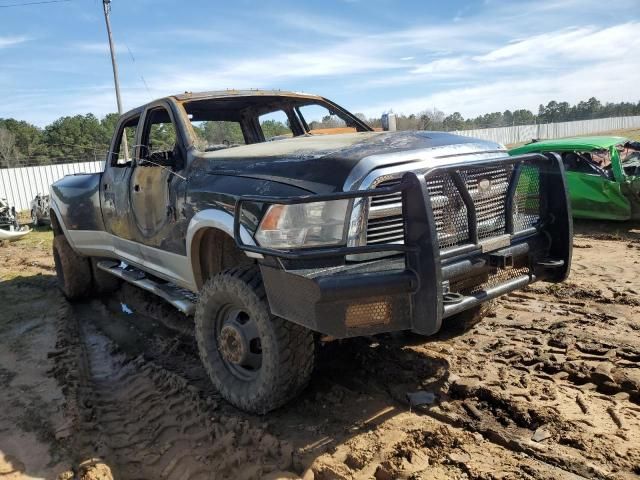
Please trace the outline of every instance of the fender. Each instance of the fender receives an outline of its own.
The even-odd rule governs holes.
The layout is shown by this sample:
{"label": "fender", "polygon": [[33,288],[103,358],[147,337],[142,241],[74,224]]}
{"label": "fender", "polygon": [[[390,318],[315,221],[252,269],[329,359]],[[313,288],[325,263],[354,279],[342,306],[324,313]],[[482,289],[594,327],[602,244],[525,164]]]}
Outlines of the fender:
{"label": "fender", "polygon": [[[218,209],[206,209],[199,212],[191,218],[187,229],[186,240],[186,247],[188,262],[193,268],[193,257],[192,259],[193,241],[197,232],[205,228],[214,228],[226,233],[232,240],[234,237],[234,216],[230,213],[224,210]],[[256,243],[253,237],[245,227],[241,225],[240,229],[241,238],[244,243],[255,247]],[[259,259],[263,258],[263,255],[245,251],[244,253],[249,257]]]}
{"label": "fender", "polygon": [[50,216],[52,219],[54,215],[57,222],[70,245],[75,251],[77,249],[73,241],[69,236],[67,227],[65,223],[59,207],[56,202],[56,199],[52,192],[50,194],[50,212],[51,210]]}

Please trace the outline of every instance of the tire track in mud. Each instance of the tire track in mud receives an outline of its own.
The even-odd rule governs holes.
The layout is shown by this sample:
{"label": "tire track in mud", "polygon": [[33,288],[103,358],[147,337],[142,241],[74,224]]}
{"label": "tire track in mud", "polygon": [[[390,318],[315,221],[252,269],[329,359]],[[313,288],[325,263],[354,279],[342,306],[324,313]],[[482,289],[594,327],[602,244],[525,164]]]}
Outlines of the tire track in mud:
{"label": "tire track in mud", "polygon": [[[504,298],[498,314],[458,337],[438,336],[431,341],[384,338],[351,341],[346,349],[352,352],[336,362],[350,367],[333,377],[342,388],[336,395],[335,409],[357,401],[358,393],[380,401],[384,393],[398,404],[409,408],[405,393],[421,390],[435,394],[433,404],[413,408],[413,413],[403,415],[405,424],[389,428],[357,425],[364,432],[338,446],[336,453],[320,457],[312,467],[323,478],[371,478],[419,478],[428,471],[426,478],[438,478],[433,468],[443,469],[442,478],[455,478],[463,474],[470,478],[496,478],[490,472],[497,470],[509,478],[636,478],[640,473],[640,408],[637,397],[640,384],[639,351],[635,302],[623,302],[616,314],[603,312],[600,297],[563,304],[553,298],[541,297],[542,292],[512,295]],[[433,444],[427,437],[432,434],[441,438]],[[432,449],[443,447],[443,451],[435,456]],[[486,460],[486,455],[492,455],[493,462]]]}
{"label": "tire track in mud", "polygon": [[75,305],[60,309],[55,376],[66,386],[67,416],[74,419],[74,447],[77,453],[78,473],[88,479],[110,470],[113,478],[136,479],[164,478],[172,479],[243,478],[260,478],[269,472],[289,469],[292,459],[292,448],[285,442],[281,442],[260,427],[245,419],[221,414],[216,411],[216,403],[204,400],[199,389],[180,376],[139,355],[135,357],[128,356],[93,324],[90,317],[96,315],[95,306]]}
{"label": "tire track in mud", "polygon": [[[358,402],[364,396],[369,404],[379,404],[382,412],[350,428],[357,433],[343,439],[310,463],[316,479],[351,478],[377,478],[381,479],[404,478],[470,478],[474,479],[501,478],[573,479],[594,476],[604,478],[600,469],[585,464],[584,458],[531,442],[532,431],[526,425],[520,429],[508,428],[497,422],[491,410],[478,413],[480,421],[470,417],[465,410],[456,408],[463,402],[477,412],[487,409],[477,406],[478,399],[472,391],[456,397],[452,391],[456,375],[449,372],[448,351],[440,345],[433,349],[424,347],[424,341],[413,347],[405,342],[387,338],[368,346],[362,341],[353,341],[346,356],[353,355],[351,362],[343,362],[351,366],[335,377],[336,384],[331,389],[333,399],[325,397],[322,401],[332,406],[324,411],[329,415]],[[416,390],[435,392],[435,404],[423,407],[410,407],[405,395]],[[503,407],[509,413],[512,409],[507,404]]]}
{"label": "tire track in mud", "polygon": [[[636,284],[610,284],[600,290],[574,279],[560,287],[540,285],[502,299],[497,313],[462,335],[413,340],[389,336],[328,344],[311,386],[297,401],[262,418],[248,416],[224,403],[211,388],[190,339],[165,333],[139,316],[124,317],[98,303],[79,305],[63,315],[68,330],[58,336],[67,343],[76,339],[75,354],[61,353],[61,365],[71,365],[65,384],[75,390],[79,461],[98,457],[122,478],[253,478],[259,478],[280,468],[306,474],[305,479],[396,478],[472,478],[564,479],[587,478],[626,479],[640,475],[640,406],[638,400],[640,350],[637,295],[624,289],[640,290]],[[421,390],[433,393],[436,400],[430,405],[409,407],[405,393]],[[153,305],[158,312],[134,309],[155,317],[166,316],[166,309]]]}
{"label": "tire track in mud", "polygon": [[[233,455],[247,445],[241,438],[245,430],[254,428],[252,435],[262,439],[266,431],[250,426],[256,422],[226,404],[202,400],[209,397],[191,363],[198,361],[196,355],[185,353],[188,339],[176,346],[154,337],[132,350],[111,331],[108,338],[102,330],[105,321],[117,322],[115,313],[104,312],[95,304],[74,307],[72,322],[83,322],[75,334],[67,333],[63,338],[80,334],[78,344],[85,359],[78,362],[85,372],[81,382],[80,413],[86,418],[80,427],[85,451],[101,459],[123,478],[258,478],[275,467],[291,469],[292,451],[298,473],[309,467],[317,480],[328,478],[407,478],[410,471],[416,479],[430,471],[430,478],[485,478],[496,467],[516,478],[619,478],[615,472],[633,472],[636,454],[620,445],[626,440],[638,446],[623,390],[613,397],[599,391],[596,384],[564,372],[572,366],[561,357],[549,357],[557,373],[538,360],[559,354],[560,340],[567,333],[542,324],[507,319],[504,311],[498,320],[488,319],[463,337],[413,342],[398,338],[358,339],[341,344],[329,344],[312,389],[300,398],[300,403],[272,413],[277,437],[292,440],[284,443],[271,436],[267,443],[274,455],[260,458],[253,450],[266,451],[261,439],[249,444],[249,451]],[[354,420],[354,408],[365,397],[363,406],[394,410],[389,422]],[[612,354],[586,333],[575,342],[578,353],[594,358],[612,359]],[[291,425],[298,422],[301,429],[315,429],[303,439],[332,438],[325,450],[299,448],[303,442],[293,440]],[[422,389],[436,392],[437,404],[408,411],[405,393]],[[622,361],[634,360],[634,351],[630,345],[619,348]],[[530,439],[540,427],[551,436],[538,443]],[[624,428],[617,427],[608,412],[611,403]],[[576,398],[581,394],[590,411],[586,419]],[[521,305],[516,296],[503,303]],[[133,316],[128,321],[137,326],[142,324]],[[139,343],[133,328],[131,343]],[[483,373],[471,370],[483,364]],[[485,460],[489,451],[493,461]]]}
{"label": "tire track in mud", "polygon": [[[440,404],[428,410],[428,415],[481,434],[496,443],[587,478],[630,478],[640,473],[640,409],[638,405],[638,389],[640,379],[637,362],[638,342],[626,342],[615,330],[634,329],[621,317],[600,315],[597,307],[584,302],[572,301],[570,306],[554,303],[552,298],[543,299],[525,294],[516,294],[503,298],[500,320],[487,319],[466,338],[455,340],[454,370],[459,374],[450,376],[448,386]],[[545,308],[555,311],[556,315],[548,315]],[[480,364],[483,370],[471,371]],[[627,313],[633,318],[633,309]]]}
{"label": "tire track in mud", "polygon": [[[360,348],[365,358],[346,365],[360,364],[350,374],[359,378],[355,389],[374,397],[382,391],[402,405],[407,405],[406,392],[422,390],[435,394],[434,404],[415,408],[404,419],[405,424],[386,429],[384,424],[348,441],[331,456],[332,462],[322,457],[316,461],[316,471],[341,465],[340,474],[347,478],[370,478],[375,473],[378,478],[437,478],[439,469],[445,469],[442,478],[585,478],[628,479],[640,476],[640,410],[638,406],[640,371],[638,364],[640,316],[637,276],[633,272],[637,261],[625,263],[625,276],[598,288],[590,284],[591,278],[574,277],[563,285],[537,285],[527,291],[503,298],[498,312],[459,337],[439,336],[428,341],[418,340],[414,344],[387,340],[371,343],[375,348]],[[619,255],[619,250],[599,249],[598,259],[578,259],[593,270],[611,253]],[[356,400],[347,392],[340,405]],[[424,466],[423,456],[429,457],[429,467]],[[406,425],[417,427],[413,433]]]}

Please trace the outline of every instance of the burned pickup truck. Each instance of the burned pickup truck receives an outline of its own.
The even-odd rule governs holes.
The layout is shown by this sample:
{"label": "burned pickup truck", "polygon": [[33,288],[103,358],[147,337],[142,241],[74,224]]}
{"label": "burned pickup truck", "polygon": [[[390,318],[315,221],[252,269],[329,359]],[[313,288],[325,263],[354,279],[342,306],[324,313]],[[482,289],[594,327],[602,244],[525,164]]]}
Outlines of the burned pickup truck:
{"label": "burned pickup truck", "polygon": [[152,292],[193,318],[200,356],[214,384],[229,402],[250,412],[267,412],[293,398],[310,380],[318,337],[340,338],[408,330],[427,336],[438,332],[442,324],[479,310],[483,303],[539,280],[558,282],[566,278],[570,267],[572,226],[562,163],[558,156],[534,154],[510,157],[502,145],[438,132],[377,132],[357,117],[324,97],[276,91],[227,91],[171,96],[128,112],[120,118],[103,173],[67,176],[51,186],[51,219],[54,232],[54,256],[60,287],[69,300],[116,288],[118,279]]}

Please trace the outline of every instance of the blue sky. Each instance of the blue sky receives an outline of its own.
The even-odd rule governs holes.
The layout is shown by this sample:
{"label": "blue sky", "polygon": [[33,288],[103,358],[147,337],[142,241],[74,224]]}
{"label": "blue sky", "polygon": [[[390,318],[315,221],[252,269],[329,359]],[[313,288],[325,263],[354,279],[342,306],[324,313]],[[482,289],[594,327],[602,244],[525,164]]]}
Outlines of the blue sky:
{"label": "blue sky", "polygon": [[[435,107],[448,113],[458,111],[467,116],[523,107],[536,111],[539,104],[555,99],[573,102],[595,96],[604,101],[640,101],[640,15],[637,0],[543,0],[510,2],[493,0],[475,1],[330,0],[314,1],[229,1],[113,0],[112,25],[117,48],[125,110],[170,93],[228,88],[277,88],[323,94],[353,111],[375,116],[389,110],[411,114]],[[0,117],[13,117],[44,125],[63,115],[92,112],[101,115],[116,110],[110,61],[100,0],[74,0],[64,3],[0,9]],[[28,0],[0,0],[0,6]]]}

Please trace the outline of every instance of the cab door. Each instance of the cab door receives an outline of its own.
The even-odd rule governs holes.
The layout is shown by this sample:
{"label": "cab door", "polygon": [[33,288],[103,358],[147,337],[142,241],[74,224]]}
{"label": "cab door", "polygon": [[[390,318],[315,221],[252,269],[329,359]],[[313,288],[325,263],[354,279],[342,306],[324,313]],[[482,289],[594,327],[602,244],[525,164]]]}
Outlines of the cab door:
{"label": "cab door", "polygon": [[[172,111],[168,105],[158,104],[148,108],[144,117],[138,149],[138,158],[134,164],[129,183],[129,194],[131,205],[131,220],[137,241],[143,246],[181,254],[184,250],[184,232],[180,231],[176,206],[185,193],[184,177],[180,173],[184,164],[183,153]],[[143,257],[154,257],[146,259],[155,265],[157,252],[143,247]]]}
{"label": "cab door", "polygon": [[115,132],[107,159],[104,171],[101,178],[100,189],[101,210],[106,232],[119,239],[134,240],[134,236],[129,214],[130,210],[129,188],[130,180],[133,169],[136,138],[140,117],[139,113],[122,119],[119,123]]}
{"label": "cab door", "polygon": [[630,212],[629,202],[622,192],[619,180],[619,174],[611,156],[612,163],[610,171],[598,167],[593,161],[589,161],[587,157],[591,155],[592,151],[569,150],[562,152],[562,158],[564,163],[571,205],[572,213],[575,218],[585,218],[609,220],[625,220],[629,218]]}

